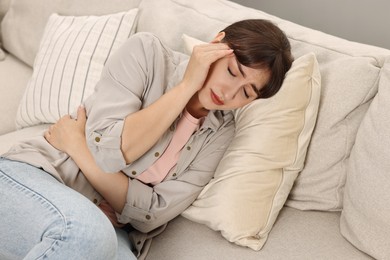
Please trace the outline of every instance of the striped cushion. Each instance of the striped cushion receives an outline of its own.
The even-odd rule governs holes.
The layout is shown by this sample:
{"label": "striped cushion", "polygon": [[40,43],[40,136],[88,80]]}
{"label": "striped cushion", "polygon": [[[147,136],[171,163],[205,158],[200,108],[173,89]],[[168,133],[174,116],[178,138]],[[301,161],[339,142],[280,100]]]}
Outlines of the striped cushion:
{"label": "striped cushion", "polygon": [[50,16],[42,38],[39,51],[34,62],[33,73],[20,104],[15,124],[20,128],[45,123],[55,123],[62,115],[70,114],[92,93],[99,78],[104,65],[108,58],[134,31],[135,18],[139,9],[132,9],[131,11],[101,16],[61,16],[55,13]]}

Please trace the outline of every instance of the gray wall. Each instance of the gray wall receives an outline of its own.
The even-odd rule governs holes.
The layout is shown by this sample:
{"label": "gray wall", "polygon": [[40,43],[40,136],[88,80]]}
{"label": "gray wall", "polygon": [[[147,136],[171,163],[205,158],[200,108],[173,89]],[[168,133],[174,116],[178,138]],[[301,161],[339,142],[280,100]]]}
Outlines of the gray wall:
{"label": "gray wall", "polygon": [[231,0],[240,4],[262,10],[268,13],[304,26],[319,30],[324,32],[350,40],[390,49],[390,0]]}

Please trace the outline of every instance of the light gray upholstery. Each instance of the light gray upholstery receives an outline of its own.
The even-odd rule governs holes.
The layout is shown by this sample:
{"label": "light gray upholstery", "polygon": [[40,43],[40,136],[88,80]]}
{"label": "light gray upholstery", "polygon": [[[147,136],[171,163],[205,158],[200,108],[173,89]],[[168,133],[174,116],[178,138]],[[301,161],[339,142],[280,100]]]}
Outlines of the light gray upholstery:
{"label": "light gray upholstery", "polygon": [[339,223],[340,213],[336,212],[304,211],[286,207],[281,212],[269,236],[268,240],[260,252],[254,251],[247,248],[240,247],[227,241],[217,232],[210,230],[206,226],[192,222],[182,217],[180,217],[170,222],[166,230],[160,235],[154,239],[147,260],[170,260],[174,259],[187,260],[273,260],[305,260],[326,260],[341,260],[352,259],[356,260],[373,259],[355,248],[341,236],[339,229]]}
{"label": "light gray upholstery", "polygon": [[1,112],[0,135],[16,130],[15,120],[18,107],[28,82],[29,78],[31,77],[32,71],[31,67],[28,66],[12,55],[7,54],[4,61],[0,61],[0,110]]}

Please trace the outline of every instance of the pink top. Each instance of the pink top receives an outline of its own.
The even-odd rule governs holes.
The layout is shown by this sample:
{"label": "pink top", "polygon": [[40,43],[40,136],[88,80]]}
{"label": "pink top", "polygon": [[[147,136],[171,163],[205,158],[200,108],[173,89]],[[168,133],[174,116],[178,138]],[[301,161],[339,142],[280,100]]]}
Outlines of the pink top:
{"label": "pink top", "polygon": [[155,185],[161,182],[167,175],[170,171],[177,163],[180,153],[180,152],[191,136],[200,124],[201,120],[194,117],[184,109],[184,113],[177,125],[177,128],[174,134],[172,139],[167,148],[160,158],[156,160],[154,164],[152,165],[142,173],[136,177],[136,178],[144,183],[149,183]]}

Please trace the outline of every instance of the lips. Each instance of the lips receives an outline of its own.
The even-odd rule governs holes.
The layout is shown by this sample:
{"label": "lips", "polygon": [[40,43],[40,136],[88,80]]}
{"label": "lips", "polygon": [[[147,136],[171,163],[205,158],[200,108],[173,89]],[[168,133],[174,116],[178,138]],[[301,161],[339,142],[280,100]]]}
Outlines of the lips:
{"label": "lips", "polygon": [[224,102],[220,99],[218,95],[216,95],[211,89],[211,98],[214,104],[215,103],[217,105],[224,105]]}

